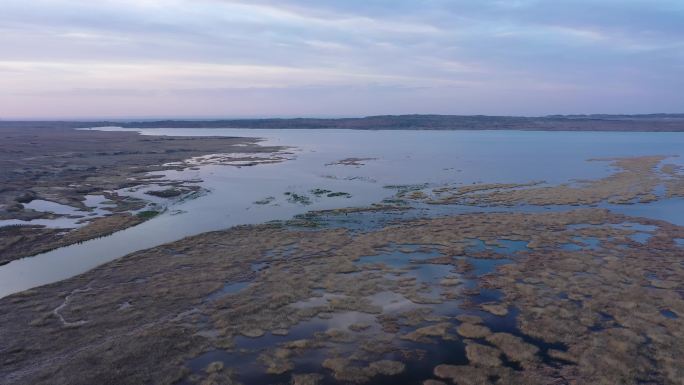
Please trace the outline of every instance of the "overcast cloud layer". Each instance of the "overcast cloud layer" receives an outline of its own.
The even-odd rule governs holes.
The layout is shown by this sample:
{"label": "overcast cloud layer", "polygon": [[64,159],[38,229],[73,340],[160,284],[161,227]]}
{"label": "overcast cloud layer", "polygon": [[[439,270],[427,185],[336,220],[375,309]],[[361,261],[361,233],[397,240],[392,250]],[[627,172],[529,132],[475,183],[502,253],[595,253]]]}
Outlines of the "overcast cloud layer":
{"label": "overcast cloud layer", "polygon": [[422,0],[242,0],[0,0],[0,118],[327,116],[416,113],[526,115],[565,113],[621,113],[684,112],[684,1],[680,0]]}

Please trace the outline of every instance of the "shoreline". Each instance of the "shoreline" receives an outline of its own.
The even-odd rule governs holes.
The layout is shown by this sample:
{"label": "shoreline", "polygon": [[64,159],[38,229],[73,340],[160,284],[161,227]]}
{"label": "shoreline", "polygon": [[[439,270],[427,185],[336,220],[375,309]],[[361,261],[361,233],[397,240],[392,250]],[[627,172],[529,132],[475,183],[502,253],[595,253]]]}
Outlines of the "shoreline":
{"label": "shoreline", "polygon": [[[152,204],[153,196],[170,199],[182,199],[196,193],[196,187],[191,183],[164,178],[159,173],[190,168],[197,165],[186,163],[188,159],[229,152],[235,156],[207,159],[206,164],[235,164],[241,167],[285,160],[278,154],[284,151],[284,147],[260,146],[256,138],[190,137],[149,138],[132,132],[113,132],[65,129],[54,130],[36,129],[31,130],[19,129],[12,130],[0,128],[3,139],[0,150],[5,156],[0,157],[0,181],[4,182],[0,197],[0,220],[21,220],[27,222],[2,227],[0,233],[0,263],[5,264],[18,259],[32,256],[65,246],[75,244],[116,232],[144,222],[163,210],[163,206]],[[83,224],[75,228],[54,228],[32,224],[30,220],[69,217],[80,216]],[[26,203],[40,201],[62,205],[77,210],[71,215],[57,215],[26,208]],[[92,215],[93,208],[84,204],[87,196],[102,197],[105,201],[104,214]],[[139,197],[130,196],[125,190],[146,187],[158,186]],[[36,150],[44,152],[40,157],[32,156]]]}
{"label": "shoreline", "polygon": [[[343,208],[346,191],[306,185],[304,192],[289,187],[280,199],[308,212],[291,219],[204,232],[178,239],[168,232],[169,243],[152,232],[153,220],[132,228],[158,244],[147,248],[128,242],[131,252],[112,260],[94,261],[104,253],[84,247],[82,252],[92,266],[81,274],[0,298],[0,338],[7,343],[1,348],[0,376],[10,384],[106,384],[155,382],[167,384],[245,384],[274,382],[323,385],[344,382],[382,384],[387,382],[435,384],[496,378],[492,383],[596,383],[620,378],[628,382],[676,383],[683,345],[668,342],[684,339],[684,300],[679,296],[684,278],[681,262],[684,228],[665,221],[613,212],[603,206],[642,207],[684,198],[683,168],[664,155],[591,158],[589,162],[603,162],[610,172],[599,178],[548,184],[536,181],[459,183],[455,182],[381,186],[394,195],[372,206]],[[317,168],[358,173],[383,159],[352,154]],[[275,196],[263,200],[264,190],[256,188],[252,209],[275,210]],[[338,200],[339,209],[309,210],[307,204],[318,197]],[[118,239],[116,233],[101,245],[110,253]],[[462,206],[481,211],[460,212]]]}
{"label": "shoreline", "polygon": [[612,115],[608,114],[586,115],[557,115],[534,117],[513,116],[457,115],[427,115],[394,115],[372,116],[357,118],[273,118],[251,119],[173,119],[109,121],[105,120],[54,121],[44,120],[0,121],[0,128],[9,127],[39,126],[45,128],[86,128],[96,126],[118,126],[126,128],[220,128],[285,129],[347,129],[370,130],[386,129],[421,130],[497,130],[552,131],[556,132],[571,131],[624,132],[684,132],[684,114]]}

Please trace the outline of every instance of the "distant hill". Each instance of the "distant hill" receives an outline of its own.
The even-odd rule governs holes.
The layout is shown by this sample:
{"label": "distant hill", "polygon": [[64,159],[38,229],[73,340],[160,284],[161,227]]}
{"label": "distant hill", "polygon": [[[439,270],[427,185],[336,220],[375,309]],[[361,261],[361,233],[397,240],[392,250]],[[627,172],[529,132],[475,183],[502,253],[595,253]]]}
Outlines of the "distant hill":
{"label": "distant hill", "polygon": [[452,115],[391,115],[354,118],[324,119],[325,118],[259,119],[191,120],[170,120],[127,122],[94,121],[90,122],[48,121],[0,121],[0,127],[65,128],[79,128],[101,126],[119,126],[129,128],[242,128],[265,129],[348,129],[371,130],[405,129],[424,130],[519,130],[542,131],[641,131],[664,132],[684,132],[684,114],[609,115],[604,113],[594,115],[554,115],[539,117],[489,116],[477,115],[470,116]]}

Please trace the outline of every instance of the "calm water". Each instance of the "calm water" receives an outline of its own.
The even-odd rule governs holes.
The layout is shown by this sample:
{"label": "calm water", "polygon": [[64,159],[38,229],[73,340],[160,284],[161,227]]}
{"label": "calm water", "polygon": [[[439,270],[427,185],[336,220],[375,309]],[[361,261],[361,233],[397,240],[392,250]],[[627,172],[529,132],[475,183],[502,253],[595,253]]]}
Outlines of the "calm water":
{"label": "calm water", "polygon": [[[452,131],[386,131],[198,129],[149,129],[139,131],[146,135],[262,137],[266,145],[294,146],[294,159],[281,163],[238,168],[233,166],[201,166],[199,170],[167,173],[167,177],[203,181],[197,184],[209,192],[195,199],[172,203],[165,213],[138,226],[98,239],[13,262],[0,268],[0,297],[33,287],[65,279],[132,252],[180,239],[186,236],[233,226],[283,219],[312,210],[368,205],[393,196],[395,191],[384,187],[388,185],[493,182],[522,182],[543,180],[552,183],[603,177],[612,171],[607,162],[587,162],[585,159],[645,155],[684,155],[684,133],[647,133]],[[626,214],[660,218],[682,224],[684,206],[680,200],[667,200],[658,203],[613,207]],[[350,157],[371,158],[362,166],[329,165],[336,161]],[[310,193],[314,188],[352,194],[348,197],[316,196]],[[308,206],[295,201],[287,193],[307,195],[311,201]],[[667,161],[684,165],[682,157]],[[253,203],[261,200],[269,203],[260,205]]]}
{"label": "calm water", "polygon": [[54,202],[37,199],[23,205],[26,209],[44,212],[50,212],[61,216],[54,219],[45,219],[23,220],[12,219],[8,220],[0,220],[0,227],[14,225],[43,225],[48,227],[65,228],[73,228],[83,226],[82,220],[89,216],[101,216],[108,213],[105,209],[108,205],[104,196],[100,195],[86,195],[83,203],[89,210],[85,210],[70,206],[61,204]]}

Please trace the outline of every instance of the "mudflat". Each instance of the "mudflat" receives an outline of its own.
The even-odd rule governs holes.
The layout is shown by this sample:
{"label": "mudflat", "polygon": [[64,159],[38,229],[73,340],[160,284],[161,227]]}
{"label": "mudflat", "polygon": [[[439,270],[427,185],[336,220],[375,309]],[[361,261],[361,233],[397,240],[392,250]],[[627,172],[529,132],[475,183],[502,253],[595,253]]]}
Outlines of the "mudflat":
{"label": "mudflat", "polygon": [[[621,216],[599,208],[532,214],[508,213],[471,214],[407,221],[357,234],[342,228],[312,231],[282,224],[244,227],[200,235],[128,256],[71,279],[0,299],[4,359],[1,373],[7,384],[236,383],[286,382],[306,375],[324,382],[374,383],[389,375],[401,382],[416,378],[469,383],[529,384],[622,382],[677,383],[681,377],[682,334],[684,302],[679,294],[684,273],[680,263],[681,249],[674,240],[684,237],[684,228],[657,221]],[[650,226],[648,242],[632,240],[635,224]],[[512,240],[525,246],[505,256],[498,248]],[[405,262],[398,266],[382,260],[385,254],[402,254]],[[472,239],[482,240],[487,247],[475,250]],[[588,239],[601,239],[589,253]],[[479,264],[492,265],[490,269],[477,272]],[[364,263],[364,258],[379,257],[376,262]]]}
{"label": "mudflat", "polygon": [[[81,226],[76,229],[58,229],[24,223],[30,226],[8,226],[0,228],[0,264],[67,245],[106,235],[140,223],[155,215],[155,210],[143,211],[147,204],[145,200],[123,195],[117,192],[125,188],[155,184],[163,187],[156,194],[179,195],[193,192],[193,188],[183,186],[182,182],[161,179],[148,173],[193,166],[182,162],[192,158],[215,154],[232,154],[227,158],[211,158],[204,163],[238,162],[247,166],[255,162],[278,161],[271,156],[282,148],[260,146],[256,138],[143,136],[133,132],[111,132],[91,130],[79,130],[63,127],[35,127],[31,125],[15,126],[4,124],[0,129],[0,220],[15,220],[26,221],[80,215]],[[25,207],[33,201],[44,201],[57,203],[82,211],[76,214],[57,214]],[[87,215],[94,210],[85,204],[86,196],[100,196],[107,202],[106,215]]]}
{"label": "mudflat", "polygon": [[[312,212],[291,220],[205,233],[128,255],[72,278],[0,299],[1,377],[6,384],[250,384],[273,383],[316,384],[340,383],[509,384],[584,384],[588,383],[679,384],[684,376],[682,361],[684,342],[683,264],[684,228],[664,221],[622,214],[601,205],[631,206],[681,198],[684,175],[665,155],[592,160],[611,164],[612,173],[602,178],[549,186],[533,181],[434,186],[419,185],[389,186],[397,192],[391,201],[373,206]],[[438,210],[451,205],[482,207],[482,212],[463,213]]]}

